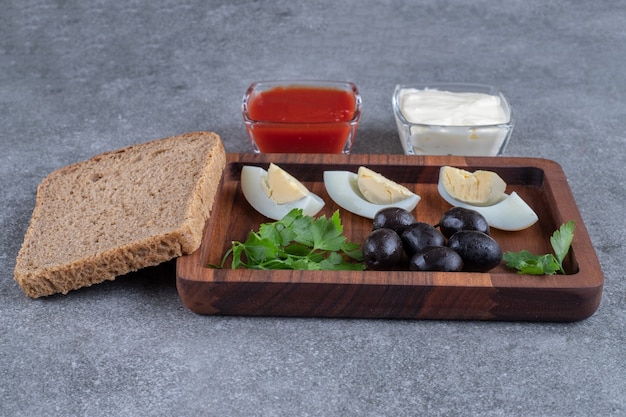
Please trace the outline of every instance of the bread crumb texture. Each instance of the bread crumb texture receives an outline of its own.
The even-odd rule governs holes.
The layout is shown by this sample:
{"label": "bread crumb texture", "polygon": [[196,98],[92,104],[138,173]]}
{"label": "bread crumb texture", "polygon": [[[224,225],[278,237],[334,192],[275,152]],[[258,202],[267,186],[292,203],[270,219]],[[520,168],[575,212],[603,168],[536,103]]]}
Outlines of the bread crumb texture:
{"label": "bread crumb texture", "polygon": [[225,164],[225,152],[218,134],[207,132],[193,132],[108,152],[79,163],[57,170],[44,179],[38,187],[35,208],[16,262],[14,277],[25,293],[34,298],[59,293],[67,294],[71,290],[94,284],[195,251],[200,246],[204,224],[208,218]]}

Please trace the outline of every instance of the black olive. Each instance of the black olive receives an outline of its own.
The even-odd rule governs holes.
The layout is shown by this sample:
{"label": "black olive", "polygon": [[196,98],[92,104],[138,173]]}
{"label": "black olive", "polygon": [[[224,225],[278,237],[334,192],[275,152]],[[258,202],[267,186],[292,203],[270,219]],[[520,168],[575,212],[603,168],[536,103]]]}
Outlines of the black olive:
{"label": "black olive", "polygon": [[365,241],[362,247],[364,262],[368,268],[376,270],[387,269],[397,265],[401,262],[403,254],[403,248],[400,236],[394,231],[388,228],[380,228],[371,232]]}
{"label": "black olive", "polygon": [[442,271],[446,272],[461,271],[464,265],[462,258],[456,251],[444,246],[431,246],[423,249],[411,257],[409,265],[410,270],[415,271]]}
{"label": "black olive", "polygon": [[447,246],[457,252],[462,258],[464,265],[464,271],[485,272],[499,265],[502,259],[502,250],[498,243],[490,236],[482,232],[470,230],[464,230],[456,233],[449,238]]}
{"label": "black olive", "polygon": [[490,231],[489,226],[485,218],[477,211],[460,207],[453,207],[444,213],[439,222],[439,227],[442,233],[446,238],[450,238],[455,233],[462,230],[474,230],[482,232],[488,235]]}
{"label": "black olive", "polygon": [[393,230],[400,234],[409,225],[415,222],[414,216],[408,211],[404,209],[396,207],[389,207],[380,210],[376,213],[373,219],[373,229],[388,228]]}
{"label": "black olive", "polygon": [[427,246],[445,246],[445,239],[442,233],[430,224],[419,222],[415,222],[405,228],[401,235],[401,237],[406,254],[410,257]]}

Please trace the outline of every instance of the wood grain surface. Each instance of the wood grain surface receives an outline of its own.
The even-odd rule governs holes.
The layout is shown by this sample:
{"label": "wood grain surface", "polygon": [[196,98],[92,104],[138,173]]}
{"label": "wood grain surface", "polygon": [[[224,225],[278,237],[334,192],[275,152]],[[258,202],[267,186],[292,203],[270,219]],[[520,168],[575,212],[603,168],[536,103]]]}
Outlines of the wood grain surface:
{"label": "wood grain surface", "polygon": [[[184,305],[198,314],[272,316],[390,318],[415,319],[563,321],[583,320],[593,314],[599,306],[604,278],[598,260],[562,169],[556,162],[537,158],[379,155],[253,154],[227,154],[227,163],[211,215],[205,227],[202,245],[198,251],[177,260],[177,288]],[[272,271],[217,269],[208,266],[218,265],[233,240],[244,241],[249,232],[268,220],[249,205],[241,193],[239,179],[242,165],[255,165],[266,168],[272,161],[297,178],[327,202],[321,214],[328,216],[339,209],[345,233],[349,240],[362,243],[371,229],[371,220],[354,215],[338,207],[324,190],[323,172],[327,170],[344,170],[356,172],[359,166],[364,165],[407,187],[423,197],[414,212],[417,219],[434,225],[450,206],[437,193],[438,170],[443,164],[471,170],[485,169],[497,172],[507,183],[507,193],[515,191],[538,213],[539,221],[528,229],[516,233],[492,229],[492,234],[504,251],[529,250],[536,253],[550,253],[549,236],[563,223],[574,219],[576,228],[572,249],[565,263],[567,275],[537,276],[521,275],[502,264],[487,273],[413,272],[406,270],[380,271]]]}

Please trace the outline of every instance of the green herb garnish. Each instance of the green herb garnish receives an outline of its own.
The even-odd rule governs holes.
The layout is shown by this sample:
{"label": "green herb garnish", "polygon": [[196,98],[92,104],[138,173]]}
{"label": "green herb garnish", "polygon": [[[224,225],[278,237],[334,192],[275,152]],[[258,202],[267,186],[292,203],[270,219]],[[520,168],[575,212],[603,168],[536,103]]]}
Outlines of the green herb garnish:
{"label": "green herb garnish", "polygon": [[508,267],[519,270],[517,271],[522,274],[543,275],[551,275],[558,272],[565,274],[563,266],[563,262],[570,248],[573,238],[576,223],[572,220],[562,225],[558,230],[556,230],[550,238],[550,242],[555,254],[536,255],[526,250],[518,252],[507,252],[503,254],[503,259]]}
{"label": "green herb garnish", "polygon": [[250,231],[247,240],[243,242],[236,241],[232,242],[232,246],[223,257],[221,266],[223,267],[228,257],[232,255],[231,269],[242,267],[252,269],[288,269],[311,270],[364,270],[362,253],[359,244],[348,242],[343,233],[343,227],[337,210],[328,220],[325,216],[314,218],[303,214],[301,209],[293,209],[280,220],[274,222],[261,224],[258,232]]}

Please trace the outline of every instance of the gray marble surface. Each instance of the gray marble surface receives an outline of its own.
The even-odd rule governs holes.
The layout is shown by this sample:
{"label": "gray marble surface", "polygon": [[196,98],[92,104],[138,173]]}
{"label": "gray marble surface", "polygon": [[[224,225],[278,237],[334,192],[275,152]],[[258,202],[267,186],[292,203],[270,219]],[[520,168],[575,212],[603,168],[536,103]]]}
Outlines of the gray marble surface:
{"label": "gray marble surface", "polygon": [[[626,3],[619,1],[589,2],[531,1],[303,2],[135,0],[130,2],[11,0],[1,2],[0,39],[0,416],[472,416],[626,416],[626,259],[624,250],[626,77]],[[496,84],[504,90],[516,110],[517,123],[507,155],[550,158],[563,166],[606,276],[602,303],[592,318],[571,324],[218,317],[198,316],[183,307],[176,291],[173,262],[66,295],[30,300],[12,279],[15,260],[33,208],[37,184],[51,171],[107,150],[194,130],[211,130],[221,134],[228,152],[248,151],[239,107],[246,85],[259,79],[350,79],[362,92],[364,113],[353,153],[401,153],[390,105],[393,85],[403,82],[451,81]]]}

